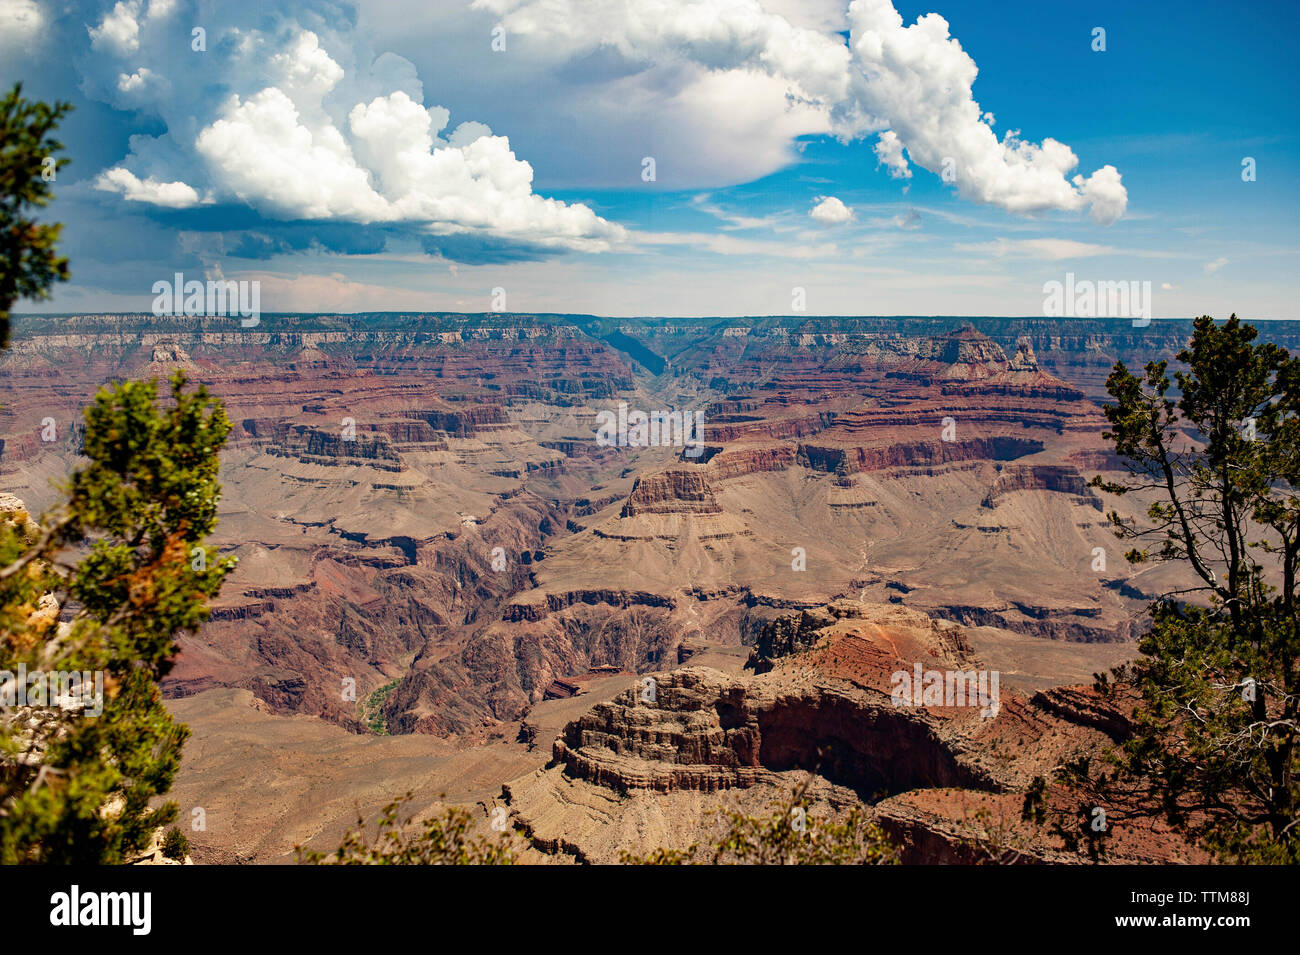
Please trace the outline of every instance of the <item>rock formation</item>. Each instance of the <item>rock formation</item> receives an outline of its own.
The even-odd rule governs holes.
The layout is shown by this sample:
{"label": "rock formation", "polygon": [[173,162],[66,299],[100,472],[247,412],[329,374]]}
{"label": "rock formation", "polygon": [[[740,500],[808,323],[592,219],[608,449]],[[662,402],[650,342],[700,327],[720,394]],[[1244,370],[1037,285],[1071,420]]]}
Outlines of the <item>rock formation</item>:
{"label": "rock formation", "polygon": [[[1029,698],[1002,690],[991,714],[971,700],[964,705],[898,705],[891,674],[913,670],[972,673],[982,667],[959,628],[935,623],[911,611],[845,600],[768,625],[758,643],[784,649],[759,676],[733,676],[693,666],[659,674],[569,723],[554,743],[552,764],[507,784],[503,799],[537,848],[591,862],[608,862],[663,846],[678,848],[716,836],[717,824],[704,809],[706,796],[749,812],[767,813],[798,780],[812,773],[816,812],[832,815],[862,803],[900,849],[905,863],[978,862],[996,829],[1022,862],[1077,861],[1050,834],[1020,819],[1022,796],[1034,777],[1049,772],[1064,754],[1113,742],[1125,718],[1084,688],[1064,688]],[[1202,855],[1155,824],[1116,828],[1112,848],[1116,861],[1198,861]],[[801,638],[792,643],[780,636],[781,622],[793,623]]]}

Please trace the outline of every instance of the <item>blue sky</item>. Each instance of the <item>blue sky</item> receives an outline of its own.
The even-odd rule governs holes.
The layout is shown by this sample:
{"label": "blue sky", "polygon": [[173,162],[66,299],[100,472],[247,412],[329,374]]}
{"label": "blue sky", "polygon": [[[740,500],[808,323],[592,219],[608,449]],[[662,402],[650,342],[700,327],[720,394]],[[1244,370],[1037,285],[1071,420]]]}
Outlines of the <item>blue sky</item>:
{"label": "blue sky", "polygon": [[[153,282],[176,273],[260,280],[263,311],[408,309],[485,311],[501,287],[509,310],[639,315],[790,314],[799,288],[809,314],[1042,314],[1043,283],[1064,278],[1151,281],[1154,314],[1298,318],[1300,187],[1293,12],[1288,4],[1134,3],[1053,4],[812,0],[495,0],[363,4],[138,0],[104,3],[0,0],[0,82],[23,81],[28,94],[75,103],[62,135],[74,164],[60,173],[53,213],[63,222],[74,279],[41,308],[55,311],[148,309]],[[1242,181],[1243,158],[1255,160],[1256,180]],[[1094,28],[1105,29],[1105,51],[1094,50]],[[204,29],[204,50],[193,50],[193,28]],[[654,181],[643,179],[645,157],[654,158]]]}

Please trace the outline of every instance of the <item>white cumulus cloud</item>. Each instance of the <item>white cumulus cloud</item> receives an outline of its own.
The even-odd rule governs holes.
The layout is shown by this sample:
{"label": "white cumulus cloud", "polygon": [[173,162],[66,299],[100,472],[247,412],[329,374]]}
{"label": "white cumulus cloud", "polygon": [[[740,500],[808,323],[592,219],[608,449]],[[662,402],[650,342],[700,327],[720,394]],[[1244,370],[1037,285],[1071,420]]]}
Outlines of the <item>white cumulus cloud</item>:
{"label": "white cumulus cloud", "polygon": [[926,14],[908,27],[889,0],[853,0],[847,13],[851,32],[852,72],[851,94],[838,110],[837,123],[846,133],[885,120],[905,148],[912,162],[938,174],[949,168],[962,197],[1024,214],[1055,210],[1078,211],[1088,206],[1094,221],[1113,223],[1126,208],[1127,196],[1117,171],[1108,165],[1088,176],[1066,177],[1078,166],[1078,158],[1068,146],[1048,137],[1040,145],[1020,139],[1014,130],[999,140],[971,92],[978,70],[975,63],[950,34],[947,20],[935,13]]}
{"label": "white cumulus cloud", "polygon": [[809,213],[810,217],[822,225],[834,225],[846,223],[852,219],[853,211],[835,196],[821,196],[814,200],[815,204]]}
{"label": "white cumulus cloud", "polygon": [[123,73],[119,74],[117,85],[118,91],[127,94],[143,91],[150,82],[156,81],[156,75],[147,67],[140,67],[136,72],[129,74]]}
{"label": "white cumulus cloud", "polygon": [[902,142],[893,130],[885,130],[880,135],[874,149],[880,163],[886,166],[892,178],[910,178],[912,174],[906,158],[903,154],[903,146]]}
{"label": "white cumulus cloud", "polygon": [[835,19],[827,4],[736,0],[474,0],[475,9],[491,11],[505,28],[510,50],[521,49],[558,73],[570,64],[600,62],[611,74],[600,83],[583,83],[571,120],[587,135],[604,141],[604,149],[630,176],[643,155],[654,153],[660,166],[659,181],[672,186],[706,187],[761,178],[797,160],[797,138],[831,133],[830,108],[847,92],[849,52],[842,39],[828,29]]}
{"label": "white cumulus cloud", "polygon": [[792,24],[785,16],[766,11],[759,0],[571,0],[475,0],[474,6],[497,13],[509,34],[546,37],[548,43],[571,54],[584,53],[608,44],[628,58],[641,61],[686,60],[713,70],[754,69],[785,79],[797,96],[828,104],[841,99],[847,90],[848,51],[834,35]]}
{"label": "white cumulus cloud", "polygon": [[223,117],[201,131],[195,142],[196,152],[205,159],[214,181],[227,192],[277,218],[326,219],[338,217],[365,223],[382,216],[385,201],[372,190],[366,171],[358,166],[340,132],[330,124],[310,128],[302,123],[294,103],[280,89],[268,88],[241,102],[237,96],[227,103]]}
{"label": "white cumulus cloud", "polygon": [[88,27],[93,49],[123,56],[135,53],[139,48],[139,25],[138,21],[141,5],[139,0],[123,0],[116,3],[110,12],[106,13],[98,27]]}
{"label": "white cumulus cloud", "polygon": [[[490,53],[485,31],[482,54],[499,70],[533,70],[546,120],[553,120],[555,147],[541,146],[555,177],[555,155],[571,155],[583,183],[640,188],[643,156],[655,157],[660,187],[747,182],[797,161],[800,137],[834,134],[844,140],[877,136],[873,157],[889,176],[908,180],[918,167],[951,179],[961,197],[1023,215],[1052,211],[1087,213],[1097,222],[1111,223],[1124,214],[1128,198],[1118,170],[1107,165],[1085,175],[1073,150],[1051,137],[1027,142],[1013,129],[998,138],[991,113],[973,99],[976,65],[936,13],[907,26],[890,0],[815,0],[475,0],[454,22],[499,23],[506,29],[509,53]],[[190,53],[188,21],[174,0],[108,0],[88,32],[95,52],[85,88],[111,104],[157,121],[164,133],[132,136],[130,152],[96,183],[140,203],[242,202],[271,219],[396,224],[432,236],[478,233],[532,245],[598,251],[622,244],[630,235],[581,203],[551,200],[533,191],[533,169],[506,137],[473,120],[453,125],[449,111],[426,97],[414,64],[392,52],[375,57],[359,27],[309,0],[299,8],[269,0],[259,7],[237,7],[208,26],[207,53]],[[841,213],[819,198],[818,223]],[[384,16],[391,32],[408,28],[395,12]],[[36,0],[0,0],[1,12]],[[358,23],[375,22],[364,10]]]}
{"label": "white cumulus cloud", "polygon": [[120,193],[127,201],[137,201],[172,209],[185,209],[201,204],[199,194],[190,186],[181,181],[161,182],[151,177],[141,180],[128,170],[118,167],[104,171],[95,181],[95,187],[100,190]]}
{"label": "white cumulus cloud", "polygon": [[[191,67],[168,70],[167,27],[139,29],[140,1],[118,3],[91,32],[94,45],[123,63],[109,85],[132,107],[155,111],[169,127],[165,135],[132,137],[130,155],[98,177],[96,188],[119,193],[126,199],[176,209],[207,202],[243,202],[269,219],[397,224],[428,235],[472,233],[538,246],[601,252],[626,239],[626,230],[599,217],[586,205],[556,201],[533,193],[533,168],[514,154],[507,139],[478,122],[461,123],[445,140],[439,135],[451,119],[446,108],[422,106],[423,89],[410,62],[386,53],[365,70],[351,61],[354,51],[345,40],[297,27],[270,33],[230,26],[224,36],[209,33],[207,54],[235,89],[219,100],[205,119],[192,115],[206,79]],[[150,20],[164,17],[170,10],[155,0],[147,11]],[[132,69],[140,59],[152,64]]]}
{"label": "white cumulus cloud", "polygon": [[45,24],[45,20],[42,9],[34,0],[0,0],[0,50],[12,48],[16,50],[28,45],[38,38]]}
{"label": "white cumulus cloud", "polygon": [[[842,23],[825,9],[798,20],[793,3],[755,0],[475,0],[474,7],[494,12],[510,38],[535,41],[529,52],[563,64],[611,50],[646,71],[613,81],[620,108],[673,110],[673,126],[687,126],[698,151],[719,156],[740,181],[770,172],[793,159],[792,144],[799,135],[832,132],[845,140],[880,133],[874,154],[892,178],[909,178],[909,162],[953,182],[962,198],[1025,216],[1050,211],[1087,212],[1094,221],[1108,225],[1124,215],[1128,197],[1117,170],[1108,164],[1086,175],[1077,171],[1079,159],[1067,145],[1049,137],[1037,143],[1022,139],[1014,128],[1000,138],[993,132],[994,115],[974,100],[972,89],[978,70],[940,15],[930,12],[908,27],[890,0],[853,0]],[[714,137],[701,115],[724,127],[739,113],[753,119],[752,126]],[[728,100],[708,93],[726,80]],[[835,31],[848,25],[848,43]]]}

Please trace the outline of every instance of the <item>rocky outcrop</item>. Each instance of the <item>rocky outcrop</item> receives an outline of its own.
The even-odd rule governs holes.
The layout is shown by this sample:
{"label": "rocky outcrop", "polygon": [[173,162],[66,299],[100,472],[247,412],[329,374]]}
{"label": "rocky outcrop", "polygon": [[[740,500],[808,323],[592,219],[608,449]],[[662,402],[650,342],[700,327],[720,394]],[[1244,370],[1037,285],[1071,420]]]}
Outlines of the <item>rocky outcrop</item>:
{"label": "rocky outcrop", "polygon": [[769,413],[762,415],[720,415],[713,416],[706,412],[706,434],[709,440],[715,442],[736,442],[770,440],[797,440],[817,434],[834,422],[834,413],[790,415],[778,407],[763,409]]}
{"label": "rocky outcrop", "polygon": [[530,596],[528,600],[510,603],[504,610],[502,619],[507,622],[538,622],[548,615],[579,604],[595,605],[602,604],[617,608],[642,607],[659,607],[670,608],[675,605],[672,597],[648,592],[601,590],[585,590],[545,594],[540,600]]}
{"label": "rocky outcrop", "polygon": [[1001,469],[997,480],[982,502],[983,507],[992,509],[1001,497],[1013,491],[1039,489],[1072,495],[1080,502],[1101,511],[1103,502],[1087,487],[1087,482],[1076,468],[1068,466],[1036,465],[1023,465],[1011,464]]}
{"label": "rocky outcrop", "polygon": [[796,465],[798,452],[795,446],[787,445],[742,447],[731,450],[714,449],[714,454],[707,454],[708,473],[711,481],[722,481],[751,474],[785,470]]}
{"label": "rocky outcrop", "polygon": [[[733,677],[692,665],[646,679],[566,725],[554,743],[552,765],[504,787],[513,814],[538,848],[550,853],[561,838],[568,852],[591,862],[612,861],[620,851],[641,849],[648,831],[659,846],[679,847],[717,836],[701,808],[725,792],[727,803],[763,815],[801,780],[820,814],[862,805],[910,864],[1079,862],[1048,830],[1025,821],[1020,814],[1026,789],[1070,754],[1093,751],[1124,736],[1125,722],[1117,707],[1081,687],[1058,687],[1027,700],[1004,686],[993,711],[941,701],[925,706],[898,705],[891,697],[891,671],[980,667],[959,627],[929,621],[916,613],[846,601],[782,619],[799,623],[803,637],[767,673]],[[1158,823],[1126,825],[1111,838],[1116,862],[1196,861],[1202,857]],[[1053,806],[1072,807],[1069,792],[1052,790]]]}
{"label": "rocky outcrop", "polygon": [[1122,741],[1132,732],[1133,726],[1123,707],[1116,702],[1104,699],[1093,688],[1071,687],[1057,687],[1034,695],[1031,702],[1038,707],[1076,725],[1092,727],[1103,732],[1113,740]]}
{"label": "rocky outcrop", "polygon": [[637,478],[631,492],[619,516],[625,518],[648,514],[718,514],[722,511],[704,474],[700,470],[672,469]]}
{"label": "rocky outcrop", "polygon": [[1134,621],[1127,619],[1117,621],[1103,614],[1102,608],[1097,605],[1070,603],[1061,606],[1047,607],[1014,601],[977,606],[944,602],[941,611],[950,618],[968,626],[989,626],[1042,637],[1046,639],[1088,643],[1124,642],[1135,637],[1139,632]]}
{"label": "rocky outcrop", "polygon": [[555,743],[553,755],[570,776],[621,792],[639,789],[667,792],[681,789],[711,792],[777,782],[777,773],[798,768],[813,768],[825,778],[864,794],[899,791],[930,784],[984,787],[995,784],[980,769],[962,764],[957,752],[949,750],[923,715],[891,706],[888,698],[847,687],[812,687],[798,693],[758,680],[737,683],[712,670],[687,667],[628,690],[613,702],[600,704],[569,726]]}
{"label": "rocky outcrop", "polygon": [[903,466],[912,467],[973,460],[1010,460],[1042,451],[1044,446],[1040,440],[998,437],[946,442],[938,438],[931,441],[892,444],[881,447],[840,447],[810,444],[800,444],[797,456],[812,469],[842,473],[868,472]]}
{"label": "rocky outcrop", "polygon": [[148,377],[167,378],[178,369],[191,374],[199,369],[183,347],[175,341],[158,341],[153,346],[150,360],[139,377]]}

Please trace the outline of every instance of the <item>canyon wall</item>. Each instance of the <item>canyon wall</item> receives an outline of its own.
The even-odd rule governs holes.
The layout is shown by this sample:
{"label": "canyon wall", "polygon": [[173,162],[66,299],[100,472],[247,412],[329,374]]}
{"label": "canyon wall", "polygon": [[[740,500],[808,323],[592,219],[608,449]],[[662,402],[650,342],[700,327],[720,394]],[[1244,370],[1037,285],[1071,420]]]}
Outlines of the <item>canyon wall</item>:
{"label": "canyon wall", "polygon": [[[783,610],[813,608],[845,595],[1041,638],[1082,642],[1127,640],[1148,598],[1175,581],[1124,566],[1086,482],[1093,472],[1118,466],[1099,436],[1105,422],[1095,402],[1097,370],[1114,356],[1173,349],[1181,327],[1161,322],[1141,330],[1096,323],[976,322],[911,319],[628,321],[557,315],[265,315],[255,330],[217,319],[131,315],[19,316],[12,348],[0,356],[0,482],[39,511],[56,500],[54,484],[78,464],[82,409],[103,382],[184,371],[223,400],[235,427],[223,457],[223,501],[215,544],[241,559],[200,633],[186,638],[165,692],[176,697],[222,686],[250,690],[276,711],[317,715],[354,730],[478,737],[525,716],[553,684],[602,666],[647,673],[702,651],[743,659],[763,622]],[[623,401],[638,409],[704,410],[704,454],[690,458],[682,447],[605,447],[596,441],[596,416]],[[1113,548],[1107,571],[1092,570],[1096,547]]]}

